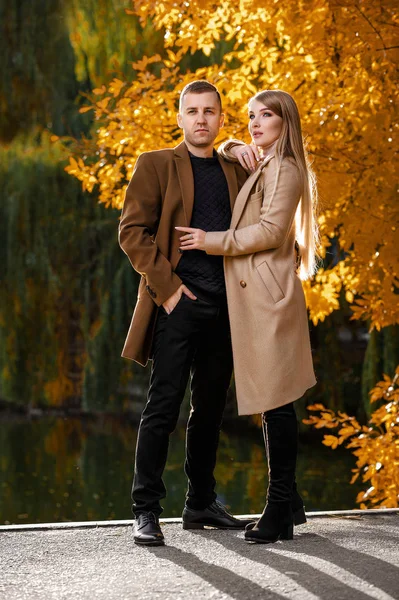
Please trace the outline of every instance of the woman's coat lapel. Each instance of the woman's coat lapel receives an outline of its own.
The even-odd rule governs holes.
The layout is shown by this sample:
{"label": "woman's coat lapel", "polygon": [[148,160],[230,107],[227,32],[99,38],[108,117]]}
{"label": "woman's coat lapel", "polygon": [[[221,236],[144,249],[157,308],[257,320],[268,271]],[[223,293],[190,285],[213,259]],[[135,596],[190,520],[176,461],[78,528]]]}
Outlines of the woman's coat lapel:
{"label": "woman's coat lapel", "polygon": [[241,217],[249,197],[252,189],[255,185],[261,174],[263,169],[273,157],[275,155],[269,155],[265,159],[257,169],[255,172],[250,175],[238,194],[234,207],[230,228],[235,230]]}

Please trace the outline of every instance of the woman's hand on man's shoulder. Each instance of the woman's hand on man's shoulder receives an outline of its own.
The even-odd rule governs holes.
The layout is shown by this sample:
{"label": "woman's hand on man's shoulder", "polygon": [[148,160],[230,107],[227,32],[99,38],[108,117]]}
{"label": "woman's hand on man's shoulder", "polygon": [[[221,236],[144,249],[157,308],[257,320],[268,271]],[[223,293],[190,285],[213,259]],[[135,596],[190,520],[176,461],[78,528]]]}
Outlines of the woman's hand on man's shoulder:
{"label": "woman's hand on man's shoulder", "polygon": [[239,163],[246,171],[251,172],[255,171],[258,163],[261,158],[257,146],[253,144],[240,144],[242,145],[237,145],[230,148],[230,152],[235,156]]}

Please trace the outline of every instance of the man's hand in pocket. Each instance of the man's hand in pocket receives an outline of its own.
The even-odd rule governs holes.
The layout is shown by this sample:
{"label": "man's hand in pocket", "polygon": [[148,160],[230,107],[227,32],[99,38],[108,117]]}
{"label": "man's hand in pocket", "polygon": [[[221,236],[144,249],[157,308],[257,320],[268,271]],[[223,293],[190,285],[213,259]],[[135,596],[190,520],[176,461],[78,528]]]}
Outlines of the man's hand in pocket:
{"label": "man's hand in pocket", "polygon": [[176,291],[173,295],[168,298],[162,305],[165,310],[167,314],[170,314],[174,309],[180,300],[183,294],[187,295],[191,300],[196,300],[197,298],[183,283]]}

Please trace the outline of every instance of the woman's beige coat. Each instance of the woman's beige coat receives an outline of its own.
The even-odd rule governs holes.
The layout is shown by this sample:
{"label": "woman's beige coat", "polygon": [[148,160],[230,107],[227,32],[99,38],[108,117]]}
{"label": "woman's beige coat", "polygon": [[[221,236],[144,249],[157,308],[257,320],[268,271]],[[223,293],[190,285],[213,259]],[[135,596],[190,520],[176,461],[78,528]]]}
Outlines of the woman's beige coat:
{"label": "woman's beige coat", "polygon": [[205,249],[208,254],[223,255],[232,338],[238,409],[240,415],[261,413],[299,399],[305,391],[316,383],[313,367],[309,336],[307,311],[301,281],[296,273],[295,236],[294,217],[301,193],[300,173],[293,159],[283,159],[276,188],[275,184],[277,165],[277,158],[269,157],[248,179],[239,193],[234,206],[230,230],[222,232],[207,232],[205,240]]}

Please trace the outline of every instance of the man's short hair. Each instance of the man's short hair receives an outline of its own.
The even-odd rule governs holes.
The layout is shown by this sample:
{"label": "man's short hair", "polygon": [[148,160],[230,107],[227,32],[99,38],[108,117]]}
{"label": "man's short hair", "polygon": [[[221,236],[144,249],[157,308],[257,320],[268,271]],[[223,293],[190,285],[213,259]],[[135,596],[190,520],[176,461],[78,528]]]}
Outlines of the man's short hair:
{"label": "man's short hair", "polygon": [[186,94],[191,93],[197,93],[199,94],[207,92],[214,92],[217,96],[221,113],[222,111],[222,106],[221,97],[219,92],[217,88],[211,83],[205,80],[197,80],[192,82],[191,82],[184,87],[180,95],[179,104],[179,110],[181,113],[183,99]]}

